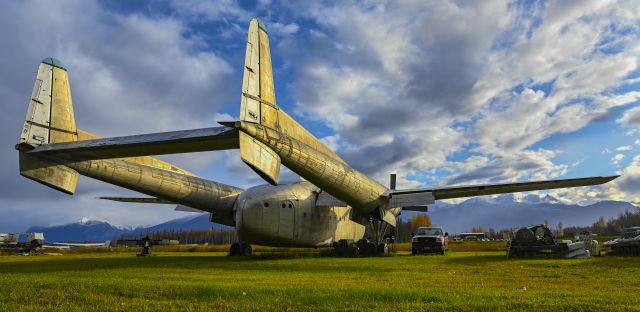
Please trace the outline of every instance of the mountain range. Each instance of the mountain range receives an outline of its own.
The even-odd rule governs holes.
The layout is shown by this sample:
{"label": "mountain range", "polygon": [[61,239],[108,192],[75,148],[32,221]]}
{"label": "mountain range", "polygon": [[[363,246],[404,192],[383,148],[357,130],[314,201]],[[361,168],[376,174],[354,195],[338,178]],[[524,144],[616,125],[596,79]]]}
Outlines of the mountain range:
{"label": "mountain range", "polygon": [[434,225],[442,226],[448,231],[452,233],[470,232],[472,227],[482,226],[487,230],[491,228],[497,230],[541,224],[547,219],[549,226],[555,228],[561,221],[564,227],[592,225],[598,218],[603,217],[607,220],[614,218],[626,211],[639,211],[639,207],[628,202],[607,200],[584,206],[573,204],[564,204],[551,196],[539,197],[535,195],[529,195],[517,201],[512,194],[505,194],[493,198],[489,197],[476,197],[457,204],[451,204],[443,202],[438,202],[434,205],[429,207],[429,215]]}
{"label": "mountain range", "polygon": [[209,213],[205,214],[198,214],[172,220],[157,225],[146,227],[139,227],[132,229],[125,229],[114,226],[105,221],[88,220],[84,218],[77,222],[63,225],[51,226],[46,227],[40,226],[33,226],[26,230],[27,233],[36,232],[40,232],[44,233],[45,241],[50,242],[103,242],[107,240],[112,240],[124,234],[132,234],[156,232],[163,231],[194,230],[213,229],[211,228],[221,229],[230,227],[209,222]]}
{"label": "mountain range", "polygon": [[[565,204],[550,196],[542,197],[530,195],[518,200],[511,194],[506,194],[495,197],[475,197],[457,204],[439,202],[429,207],[429,215],[434,225],[442,226],[449,232],[454,233],[469,232],[473,226],[481,226],[488,230],[492,228],[496,230],[540,224],[547,220],[552,228],[562,221],[564,227],[591,225],[601,216],[608,220],[626,211],[638,211],[639,207],[627,202],[617,201],[603,201],[584,206],[572,204]],[[145,233],[172,230],[222,229],[229,227],[209,222],[209,214],[200,214],[176,219],[153,226],[130,229],[118,228],[104,221],[98,221],[83,219],[78,222],[64,225],[44,227],[36,226],[29,228],[26,232],[44,232],[46,242],[101,242],[113,239],[123,234]],[[409,213],[402,213],[401,217],[406,220],[413,214]]]}

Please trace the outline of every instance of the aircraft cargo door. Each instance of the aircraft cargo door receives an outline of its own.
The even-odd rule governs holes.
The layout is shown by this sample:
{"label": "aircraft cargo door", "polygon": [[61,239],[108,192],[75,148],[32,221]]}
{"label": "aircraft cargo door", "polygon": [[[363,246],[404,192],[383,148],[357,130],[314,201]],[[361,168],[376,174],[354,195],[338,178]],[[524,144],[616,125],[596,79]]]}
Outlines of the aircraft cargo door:
{"label": "aircraft cargo door", "polygon": [[293,201],[287,200],[283,200],[279,208],[280,209],[279,230],[279,237],[290,239],[294,239],[295,219],[295,206]]}

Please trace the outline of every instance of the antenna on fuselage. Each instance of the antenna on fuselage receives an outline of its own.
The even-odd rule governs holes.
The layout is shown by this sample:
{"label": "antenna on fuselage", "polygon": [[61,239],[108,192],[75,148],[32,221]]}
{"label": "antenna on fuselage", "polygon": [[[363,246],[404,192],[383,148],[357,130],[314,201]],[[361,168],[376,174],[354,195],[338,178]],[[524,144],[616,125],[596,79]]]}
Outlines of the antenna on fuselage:
{"label": "antenna on fuselage", "polygon": [[396,174],[392,173],[394,174],[390,174],[390,188],[391,190],[395,190],[396,188]]}

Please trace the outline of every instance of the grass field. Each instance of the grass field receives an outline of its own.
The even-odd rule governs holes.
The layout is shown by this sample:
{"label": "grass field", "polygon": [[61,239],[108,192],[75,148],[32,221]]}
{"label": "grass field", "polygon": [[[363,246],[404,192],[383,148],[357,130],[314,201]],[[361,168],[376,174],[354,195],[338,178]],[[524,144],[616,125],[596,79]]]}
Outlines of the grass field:
{"label": "grass field", "polygon": [[131,252],[67,253],[61,256],[0,256],[0,311],[26,310],[33,311],[200,310],[262,311],[267,310],[416,310],[528,310],[601,311],[605,310],[640,311],[640,259],[606,256],[584,260],[546,259],[507,260],[503,252],[452,252],[444,256],[409,256],[405,251],[389,257],[365,258],[341,258],[322,256],[317,253],[266,253],[247,258],[231,258],[217,252],[157,252],[155,257],[138,258]]}

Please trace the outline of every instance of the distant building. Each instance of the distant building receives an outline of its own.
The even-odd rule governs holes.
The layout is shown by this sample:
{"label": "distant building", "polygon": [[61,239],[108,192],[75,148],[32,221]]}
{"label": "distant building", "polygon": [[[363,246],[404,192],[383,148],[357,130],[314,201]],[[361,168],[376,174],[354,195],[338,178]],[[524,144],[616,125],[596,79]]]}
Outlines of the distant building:
{"label": "distant building", "polygon": [[481,240],[485,238],[486,238],[485,233],[460,233],[459,236],[462,240]]}
{"label": "distant building", "polygon": [[[116,241],[116,245],[119,246],[136,247],[140,247],[144,246],[144,239],[140,238],[142,239],[121,239]],[[177,240],[163,239],[155,239],[153,240],[152,241],[152,245],[178,245],[181,243]]]}

